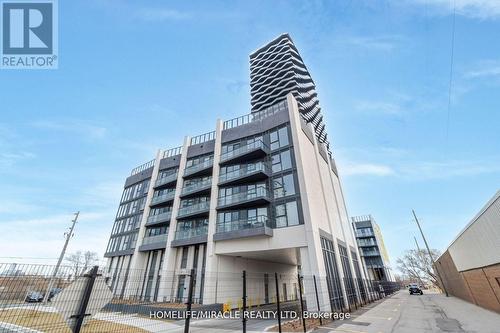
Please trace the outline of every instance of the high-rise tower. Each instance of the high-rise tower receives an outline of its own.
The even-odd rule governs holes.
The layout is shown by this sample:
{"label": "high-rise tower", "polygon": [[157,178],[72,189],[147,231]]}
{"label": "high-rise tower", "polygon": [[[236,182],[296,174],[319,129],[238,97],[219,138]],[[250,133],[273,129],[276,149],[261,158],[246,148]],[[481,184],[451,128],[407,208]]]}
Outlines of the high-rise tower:
{"label": "high-rise tower", "polygon": [[288,34],[283,34],[254,52],[250,56],[250,79],[252,113],[260,111],[272,105],[285,100],[288,93],[292,93],[297,101],[300,113],[304,120],[313,124],[318,141],[326,144],[329,152],[330,148],[324,123],[314,82],[311,77],[299,53],[292,40]]}

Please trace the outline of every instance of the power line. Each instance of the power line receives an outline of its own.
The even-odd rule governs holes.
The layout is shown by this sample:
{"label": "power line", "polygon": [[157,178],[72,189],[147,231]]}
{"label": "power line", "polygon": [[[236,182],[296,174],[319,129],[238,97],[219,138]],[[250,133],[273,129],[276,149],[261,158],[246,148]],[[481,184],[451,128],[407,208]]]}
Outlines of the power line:
{"label": "power line", "polygon": [[452,25],[451,48],[450,67],[449,80],[448,103],[447,109],[446,132],[446,145],[448,145],[449,133],[449,129],[451,109],[451,95],[452,91],[453,73],[454,54],[455,32],[456,10],[456,0],[454,0],[453,3],[453,16]]}

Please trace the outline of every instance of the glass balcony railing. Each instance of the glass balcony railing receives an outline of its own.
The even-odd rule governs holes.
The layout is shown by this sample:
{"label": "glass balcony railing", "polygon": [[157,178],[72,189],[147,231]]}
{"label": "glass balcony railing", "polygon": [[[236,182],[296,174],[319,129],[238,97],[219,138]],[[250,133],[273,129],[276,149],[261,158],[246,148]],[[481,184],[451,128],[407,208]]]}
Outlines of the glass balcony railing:
{"label": "glass balcony railing", "polygon": [[380,252],[376,250],[371,250],[369,251],[362,251],[362,255],[365,256],[380,256]]}
{"label": "glass balcony railing", "polygon": [[167,212],[155,215],[149,216],[147,220],[147,224],[154,224],[169,221],[171,218],[171,211]]}
{"label": "glass balcony railing", "polygon": [[146,245],[158,243],[166,243],[167,241],[168,233],[164,233],[166,234],[161,234],[153,236],[144,237],[142,243],[142,245]]}
{"label": "glass balcony railing", "polygon": [[219,207],[235,205],[249,202],[261,199],[268,201],[270,200],[267,188],[263,186],[258,186],[260,187],[250,189],[244,192],[242,192],[231,195],[218,198],[218,205]]}
{"label": "glass balcony railing", "polygon": [[172,191],[168,192],[159,196],[154,196],[151,201],[151,205],[156,205],[165,202],[167,202],[174,199],[175,195],[175,191]]}
{"label": "glass balcony railing", "polygon": [[204,180],[198,182],[192,183],[186,186],[182,189],[181,195],[186,195],[210,188],[212,183],[212,179],[211,177]]}
{"label": "glass balcony railing", "polygon": [[248,229],[252,229],[259,228],[267,226],[269,227],[269,220],[267,216],[263,215],[258,215],[260,216],[250,217],[246,219],[242,219],[233,221],[223,222],[218,222],[216,226],[216,232],[219,233],[229,232]]}
{"label": "glass balcony railing", "polygon": [[269,154],[269,149],[262,140],[256,140],[256,141],[249,143],[245,145],[222,154],[221,153],[220,162],[226,162],[233,159],[244,156],[251,153],[260,151],[265,154]]}
{"label": "glass balcony railing", "polygon": [[203,213],[209,210],[210,206],[210,202],[208,201],[204,201],[206,202],[201,202],[196,204],[184,207],[179,208],[178,215],[178,217],[181,217],[194,215],[198,214]]}
{"label": "glass balcony railing", "polygon": [[177,173],[172,174],[168,175],[156,180],[155,185],[155,187],[157,187],[171,183],[172,183],[176,181],[178,176]]}
{"label": "glass balcony railing", "polygon": [[356,236],[359,237],[370,237],[374,236],[374,235],[373,231],[366,230],[362,230],[358,229],[357,231],[356,229]]}
{"label": "glass balcony railing", "polygon": [[376,240],[371,239],[367,238],[369,239],[358,239],[358,246],[362,247],[365,246],[375,246],[377,245],[375,241]]}
{"label": "glass balcony railing", "polygon": [[246,178],[246,177],[260,173],[270,174],[270,169],[267,163],[261,162],[252,164],[242,165],[239,169],[224,173],[219,175],[219,181],[220,183],[232,181],[237,179]]}
{"label": "glass balcony railing", "polygon": [[206,225],[201,226],[187,229],[181,230],[176,231],[175,236],[175,240],[183,240],[192,238],[200,236],[204,236],[208,234],[208,228],[209,227]]}
{"label": "glass balcony railing", "polygon": [[211,168],[213,165],[213,159],[210,159],[192,166],[188,167],[185,168],[184,175],[185,176],[191,175],[203,170]]}

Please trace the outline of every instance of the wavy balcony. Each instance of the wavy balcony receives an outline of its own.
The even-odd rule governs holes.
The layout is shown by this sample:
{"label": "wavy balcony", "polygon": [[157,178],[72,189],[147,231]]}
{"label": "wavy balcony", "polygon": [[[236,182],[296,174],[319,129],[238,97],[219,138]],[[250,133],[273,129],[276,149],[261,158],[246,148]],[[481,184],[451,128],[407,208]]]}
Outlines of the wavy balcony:
{"label": "wavy balcony", "polygon": [[201,175],[210,174],[212,170],[213,164],[213,159],[211,159],[195,165],[193,165],[185,168],[184,173],[184,177],[196,176]]}
{"label": "wavy balcony", "polygon": [[270,153],[270,151],[266,144],[261,140],[257,140],[252,142],[228,152],[221,154],[220,160],[220,164],[230,163],[244,161],[251,159],[262,157]]}
{"label": "wavy balcony", "polygon": [[141,246],[139,247],[139,251],[148,251],[158,249],[166,248],[168,233],[164,233],[166,234],[155,235],[155,236],[144,237]]}
{"label": "wavy balcony", "polygon": [[200,202],[200,203],[184,207],[179,208],[177,218],[180,219],[189,217],[193,217],[207,215],[209,211],[210,207],[210,202],[208,201],[206,202]]}
{"label": "wavy balcony", "polygon": [[171,191],[171,192],[166,193],[159,196],[154,196],[151,201],[150,205],[151,207],[165,203],[169,202],[174,200],[175,196],[175,191]]}
{"label": "wavy balcony", "polygon": [[171,218],[171,211],[169,212],[167,212],[156,215],[149,216],[147,220],[146,226],[148,226],[160,224],[167,222],[169,222]]}
{"label": "wavy balcony", "polygon": [[273,236],[273,230],[270,226],[269,220],[267,216],[262,215],[254,217],[248,217],[250,218],[226,222],[221,222],[217,223],[216,228],[216,232],[213,237],[215,241],[260,236],[264,236],[269,237]]}
{"label": "wavy balcony", "polygon": [[170,185],[176,182],[178,177],[177,173],[169,175],[156,180],[154,187],[156,188],[164,186]]}
{"label": "wavy balcony", "polygon": [[217,209],[240,208],[261,205],[268,204],[271,200],[268,190],[263,186],[258,187],[250,189],[244,192],[237,193],[232,195],[218,198],[218,204]]}
{"label": "wavy balcony", "polygon": [[261,180],[266,179],[271,175],[271,170],[267,163],[262,162],[258,162],[258,163],[242,165],[239,169],[235,170],[225,173],[219,175],[219,185],[229,185],[242,183],[249,182],[256,182]]}
{"label": "wavy balcony", "polygon": [[196,227],[188,229],[176,231],[174,240],[172,242],[171,246],[173,247],[191,245],[196,244],[203,243],[207,242],[208,228],[207,224],[202,226]]}
{"label": "wavy balcony", "polygon": [[192,183],[184,187],[183,188],[181,192],[181,197],[186,197],[194,195],[198,195],[202,193],[206,193],[210,192],[211,187],[212,183],[212,179],[211,177],[209,178],[198,182]]}

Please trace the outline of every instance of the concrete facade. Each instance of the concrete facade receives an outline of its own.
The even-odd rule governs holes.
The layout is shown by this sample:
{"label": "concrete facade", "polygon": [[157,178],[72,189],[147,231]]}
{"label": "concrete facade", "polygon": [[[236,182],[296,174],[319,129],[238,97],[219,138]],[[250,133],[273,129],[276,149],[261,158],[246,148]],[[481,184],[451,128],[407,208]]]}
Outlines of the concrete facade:
{"label": "concrete facade", "polygon": [[[275,292],[274,275],[279,276],[280,299],[287,300],[297,299],[297,275],[322,277],[317,284],[323,310],[334,310],[333,298],[345,306],[349,301],[345,285],[335,291],[327,281],[360,278],[366,278],[358,263],[359,253],[349,220],[338,173],[323,134],[319,135],[313,121],[306,120],[294,92],[288,92],[284,99],[280,98],[272,103],[267,99],[268,107],[227,121],[216,120],[214,131],[193,137],[185,137],[183,145],[176,148],[158,151],[156,158],[134,169],[126,181],[123,195],[106,253],[108,258],[107,273],[113,292],[123,297],[152,301],[185,302],[192,269],[195,269],[194,298],[196,302],[205,304],[224,303],[236,307],[241,299],[241,274],[244,269],[250,277],[247,281],[248,296],[254,304],[273,303]],[[313,310],[317,303],[312,298],[312,279],[304,279],[304,289],[309,308]]]}

